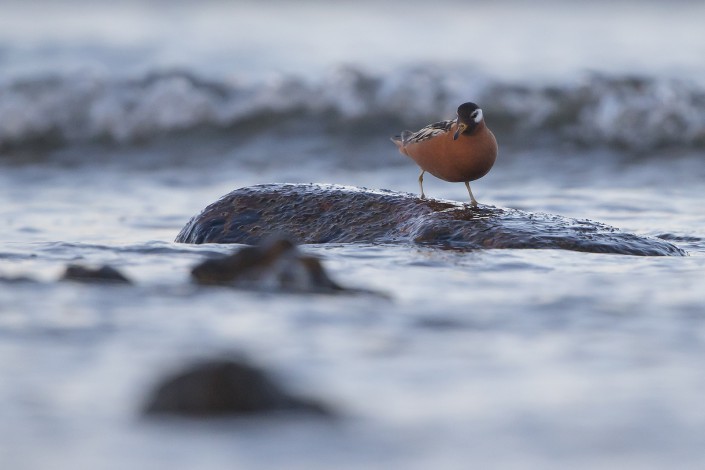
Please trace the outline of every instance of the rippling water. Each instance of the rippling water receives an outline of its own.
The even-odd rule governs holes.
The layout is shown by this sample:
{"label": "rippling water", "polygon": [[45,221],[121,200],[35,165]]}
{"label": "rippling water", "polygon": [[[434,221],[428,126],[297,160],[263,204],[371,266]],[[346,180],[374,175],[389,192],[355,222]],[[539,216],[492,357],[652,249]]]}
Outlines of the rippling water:
{"label": "rippling water", "polygon": [[[702,80],[702,7],[688,2],[584,5],[446,3],[435,9],[420,3],[290,4],[155,2],[142,3],[8,3],[0,20],[0,395],[0,463],[3,468],[247,467],[256,468],[465,468],[469,466],[560,468],[702,466],[705,460],[702,356],[705,352],[705,209],[705,86]],[[386,296],[337,297],[255,293],[194,287],[187,276],[191,266],[213,253],[229,253],[233,246],[172,244],[172,240],[191,216],[235,187],[274,182],[323,182],[417,192],[417,168],[397,153],[387,136],[451,115],[456,104],[471,99],[481,104],[501,146],[497,165],[472,188],[480,203],[600,221],[640,235],[664,238],[689,252],[687,257],[640,257],[547,250],[454,251],[407,245],[339,244],[304,246],[303,251],[319,256],[340,284],[382,291]],[[188,360],[225,352],[243,353],[296,389],[332,404],[343,417],[333,423],[291,419],[197,422],[145,420],[138,413],[152,384]],[[68,263],[110,264],[133,278],[135,286],[95,286],[56,281]],[[465,187],[426,178],[428,196],[465,201]]]}

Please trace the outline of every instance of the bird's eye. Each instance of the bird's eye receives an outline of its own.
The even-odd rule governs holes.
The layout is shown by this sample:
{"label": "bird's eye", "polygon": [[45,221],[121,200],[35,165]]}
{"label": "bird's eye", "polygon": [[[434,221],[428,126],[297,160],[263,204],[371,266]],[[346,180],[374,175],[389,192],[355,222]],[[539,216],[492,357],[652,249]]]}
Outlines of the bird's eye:
{"label": "bird's eye", "polygon": [[477,117],[478,116],[478,112],[477,110],[473,112],[471,116],[473,118]]}

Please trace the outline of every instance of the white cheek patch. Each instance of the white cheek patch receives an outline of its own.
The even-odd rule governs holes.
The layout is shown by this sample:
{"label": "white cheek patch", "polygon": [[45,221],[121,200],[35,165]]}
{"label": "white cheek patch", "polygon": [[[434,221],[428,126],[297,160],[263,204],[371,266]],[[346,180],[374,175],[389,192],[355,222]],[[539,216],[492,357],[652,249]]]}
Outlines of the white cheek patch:
{"label": "white cheek patch", "polygon": [[483,119],[483,113],[481,109],[478,109],[476,112],[476,117],[475,115],[474,122],[476,123],[480,123]]}

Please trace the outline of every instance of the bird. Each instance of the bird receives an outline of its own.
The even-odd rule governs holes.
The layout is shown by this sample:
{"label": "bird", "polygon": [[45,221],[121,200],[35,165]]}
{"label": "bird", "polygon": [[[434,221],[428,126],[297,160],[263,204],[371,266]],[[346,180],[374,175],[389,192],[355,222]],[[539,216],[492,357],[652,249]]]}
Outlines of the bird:
{"label": "bird", "polygon": [[473,194],[469,183],[486,175],[495,163],[498,151],[497,141],[494,135],[486,125],[482,109],[474,102],[465,102],[458,107],[456,118],[430,124],[415,132],[406,130],[390,139],[398,146],[398,151],[414,160],[421,170],[418,180],[422,198],[424,200],[423,179],[426,172],[448,182],[464,182],[469,194],[472,207],[477,207],[477,201]]}

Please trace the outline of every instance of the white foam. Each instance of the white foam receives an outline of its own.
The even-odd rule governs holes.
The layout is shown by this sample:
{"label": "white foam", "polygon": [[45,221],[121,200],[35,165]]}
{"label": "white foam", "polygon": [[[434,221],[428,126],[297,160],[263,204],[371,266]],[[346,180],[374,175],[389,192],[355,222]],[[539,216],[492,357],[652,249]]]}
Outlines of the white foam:
{"label": "white foam", "polygon": [[[167,134],[205,128],[229,130],[244,121],[263,118],[261,131],[267,131],[272,119],[298,119],[304,115],[310,119],[323,121],[311,130],[328,128],[327,120],[333,119],[343,130],[345,121],[372,121],[383,127],[385,121],[406,122],[412,127],[452,117],[459,103],[472,100],[479,104],[490,127],[501,126],[504,140],[542,135],[587,145],[605,145],[637,150],[666,146],[705,146],[705,90],[693,84],[681,81],[616,77],[588,76],[581,82],[555,86],[519,86],[485,79],[470,83],[461,79],[469,75],[465,69],[429,67],[403,69],[386,75],[376,75],[351,67],[334,70],[317,82],[295,77],[282,77],[258,83],[246,83],[235,80],[209,82],[186,72],[164,72],[133,79],[94,75],[72,75],[31,79],[0,85],[0,146],[21,145],[39,140],[72,143],[104,139],[120,144],[126,144]],[[379,137],[371,130],[370,139]],[[247,128],[258,133],[256,125]]]}

